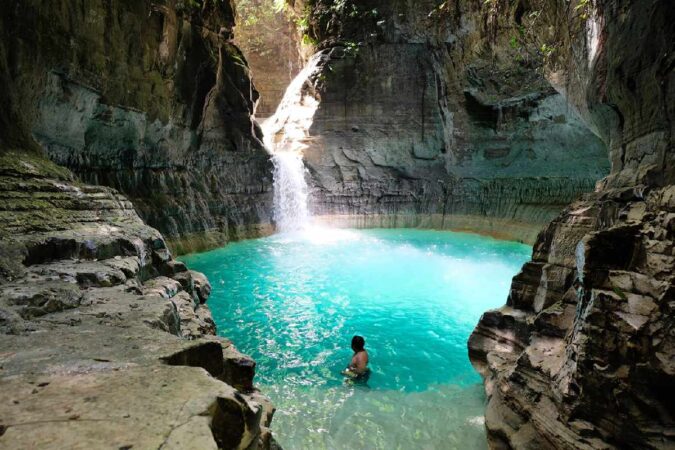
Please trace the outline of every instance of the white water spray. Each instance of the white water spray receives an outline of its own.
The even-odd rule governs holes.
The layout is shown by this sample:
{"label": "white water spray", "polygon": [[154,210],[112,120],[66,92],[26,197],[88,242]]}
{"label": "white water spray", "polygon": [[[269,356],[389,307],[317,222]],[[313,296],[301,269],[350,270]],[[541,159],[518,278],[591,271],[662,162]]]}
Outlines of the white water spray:
{"label": "white water spray", "polygon": [[304,230],[309,226],[310,216],[308,208],[308,186],[305,179],[305,167],[303,163],[301,154],[296,152],[278,152],[273,155],[274,173],[274,217],[278,230],[283,233]]}
{"label": "white water spray", "polygon": [[274,169],[274,217],[278,230],[283,233],[306,230],[310,224],[310,215],[308,205],[308,186],[306,180],[306,171],[303,161],[303,153],[310,138],[309,133],[318,104],[313,92],[311,77],[318,67],[322,54],[318,52],[291,83],[274,115],[265,121],[262,125],[265,138],[265,145],[272,154]]}

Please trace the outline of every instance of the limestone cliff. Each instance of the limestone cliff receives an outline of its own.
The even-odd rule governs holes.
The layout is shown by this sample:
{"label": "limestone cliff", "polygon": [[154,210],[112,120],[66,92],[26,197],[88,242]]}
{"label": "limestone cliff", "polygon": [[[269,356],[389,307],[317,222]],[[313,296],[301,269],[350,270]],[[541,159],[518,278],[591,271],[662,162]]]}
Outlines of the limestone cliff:
{"label": "limestone cliff", "polygon": [[250,81],[246,60],[231,39],[235,16],[230,2],[137,1],[127,0],[74,2],[70,1],[3,1],[3,12],[0,18],[0,64],[2,74],[4,103],[10,107],[0,116],[3,141],[12,148],[27,148],[33,137],[53,161],[67,167],[85,182],[114,187],[128,196],[143,219],[163,233],[172,247],[180,252],[209,248],[232,239],[269,233],[271,202],[270,161],[261,143],[259,130],[251,118],[258,95]]}
{"label": "limestone cliff", "polygon": [[532,259],[514,279],[506,307],[484,313],[468,344],[472,361],[484,376],[489,399],[485,425],[493,448],[673,448],[675,444],[675,400],[672,387],[675,383],[674,293],[675,173],[673,141],[674,70],[675,10],[669,1],[632,2],[625,0],[600,0],[571,10],[561,2],[547,2],[560,20],[547,23],[560,44],[558,61],[552,61],[552,79],[578,106],[579,110],[609,145],[612,170],[595,191],[569,206],[540,234],[535,245]]}
{"label": "limestone cliff", "polygon": [[[428,0],[416,2],[380,1],[354,2],[312,1],[309,9],[294,1],[296,11],[306,11],[307,34],[322,53],[322,63],[306,83],[306,95],[318,99],[318,106],[305,140],[307,144],[304,154],[313,185],[312,210],[334,223],[364,226],[425,226],[485,231],[505,237],[533,242],[539,229],[582,192],[588,192],[608,171],[606,147],[585,125],[577,113],[543,76],[540,67],[544,57],[539,50],[508,44],[512,33],[518,33],[517,28],[495,27],[485,19],[489,7],[480,2],[438,2]],[[515,6],[499,14],[515,15]]]}
{"label": "limestone cliff", "polygon": [[[0,447],[10,449],[45,448],[191,448],[266,449],[276,446],[268,428],[274,410],[268,399],[253,388],[255,363],[217,335],[206,302],[211,291],[207,280],[175,260],[160,232],[144,223],[136,212],[163,230],[181,252],[264,231],[269,227],[269,162],[250,117],[256,97],[243,57],[230,40],[232,12],[229,2],[123,1],[2,1],[0,22],[0,342]],[[127,192],[131,200],[105,184]]]}
{"label": "limestone cliff", "polygon": [[6,151],[0,158],[0,349],[0,447],[7,449],[48,448],[193,448],[264,449],[274,445],[268,427],[274,410],[269,401],[253,388],[254,362],[237,351],[229,341],[215,336],[215,326],[206,303],[211,289],[205,278],[173,259],[160,233],[142,222],[127,199],[110,188],[87,185],[74,180],[69,171],[35,155]]}

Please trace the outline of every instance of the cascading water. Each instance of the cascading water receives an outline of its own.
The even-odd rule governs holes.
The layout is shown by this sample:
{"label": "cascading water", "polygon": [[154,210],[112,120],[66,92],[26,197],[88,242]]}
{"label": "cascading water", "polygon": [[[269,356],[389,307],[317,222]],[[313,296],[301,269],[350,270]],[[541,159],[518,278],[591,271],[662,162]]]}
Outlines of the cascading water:
{"label": "cascading water", "polygon": [[322,53],[318,53],[313,56],[305,67],[290,84],[275,114],[262,124],[266,146],[272,155],[274,167],[274,217],[278,231],[284,233],[303,230],[309,228],[310,218],[308,203],[308,187],[305,176],[306,172],[302,157],[303,150],[308,146],[309,132],[318,104],[313,91],[312,78],[321,60]]}
{"label": "cascading water", "polygon": [[273,155],[274,173],[274,218],[279,232],[289,232],[301,230],[308,228],[310,216],[308,209],[308,186],[305,179],[305,167],[303,163],[301,154],[294,152],[280,152]]}

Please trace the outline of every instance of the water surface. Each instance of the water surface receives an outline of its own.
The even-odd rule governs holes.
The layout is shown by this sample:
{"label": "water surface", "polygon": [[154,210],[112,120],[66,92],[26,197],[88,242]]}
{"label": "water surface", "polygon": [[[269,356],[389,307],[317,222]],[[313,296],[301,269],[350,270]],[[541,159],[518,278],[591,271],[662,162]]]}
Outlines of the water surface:
{"label": "water surface", "polygon": [[[219,331],[258,362],[256,385],[273,400],[278,409],[272,426],[279,442],[286,449],[485,449],[486,443],[483,423],[484,397],[480,379],[467,358],[466,341],[483,311],[504,304],[511,279],[531,254],[530,246],[462,233],[413,230],[375,230],[360,231],[316,230],[309,232],[234,243],[218,250],[182,258],[190,268],[206,273],[214,287],[209,303]],[[340,373],[350,359],[349,341],[354,334],[364,335],[370,355],[372,375],[366,386],[347,385]]]}

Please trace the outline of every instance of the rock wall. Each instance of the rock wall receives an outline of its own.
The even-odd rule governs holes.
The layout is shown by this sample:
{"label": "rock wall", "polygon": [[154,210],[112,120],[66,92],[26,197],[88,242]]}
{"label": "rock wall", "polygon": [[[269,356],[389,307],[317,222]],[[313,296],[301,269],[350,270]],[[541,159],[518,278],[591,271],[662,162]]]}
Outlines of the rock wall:
{"label": "rock wall", "polygon": [[514,279],[506,306],[484,314],[469,341],[469,354],[476,368],[483,374],[489,400],[485,419],[492,448],[672,448],[675,444],[675,402],[672,387],[675,383],[674,295],[675,172],[673,142],[674,69],[675,10],[669,1],[640,2],[601,0],[567,12],[562,3],[549,2],[549,7],[565,20],[549,23],[560,45],[560,62],[553,65],[552,81],[575,102],[586,119],[609,145],[612,173],[600,183],[597,191],[568,206],[538,237],[532,259]]}
{"label": "rock wall", "polygon": [[[261,449],[278,448],[268,428],[275,408],[254,387],[255,362],[238,352],[232,343],[215,335],[215,326],[206,303],[211,289],[206,279],[175,260],[160,232],[144,223],[138,213],[166,233],[174,250],[187,251],[269,231],[271,202],[270,163],[251,117],[256,98],[242,54],[231,42],[232,9],[229,2],[157,2],[130,0],[92,1],[3,1],[0,21],[0,245],[0,447],[10,449],[43,448],[189,448]],[[121,188],[129,198],[109,186]]]}
{"label": "rock wall", "polygon": [[230,2],[185,2],[170,0],[159,2],[128,0],[75,2],[71,1],[6,1],[0,19],[3,93],[11,109],[1,116],[4,142],[9,148],[29,148],[33,137],[53,161],[67,167],[87,183],[114,187],[128,196],[143,219],[163,233],[172,248],[180,253],[213,247],[233,239],[259,235],[271,231],[271,164],[260,140],[260,130],[251,119],[258,95],[250,80],[245,58],[231,40],[235,16]]}
{"label": "rock wall", "polygon": [[[312,210],[329,222],[363,226],[431,226],[441,228],[464,228],[532,242],[540,229],[583,192],[588,192],[609,171],[606,146],[588,129],[575,110],[544,77],[539,67],[544,57],[534,49],[515,49],[508,42],[516,27],[494,29],[485,18],[487,7],[477,2],[457,2],[456,10],[433,1],[409,2],[346,2],[316,1],[311,3],[308,34],[322,53],[322,64],[307,82],[306,93],[320,102],[306,136],[304,156],[313,186]],[[517,13],[508,9],[500,14],[512,15]]]}
{"label": "rock wall", "polygon": [[74,180],[70,172],[37,155],[5,151],[0,157],[0,349],[0,447],[7,449],[48,448],[183,448],[268,449],[275,445],[268,428],[274,411],[270,401],[253,388],[255,362],[238,352],[229,341],[215,336],[215,326],[206,304],[211,288],[203,275],[189,270],[173,258],[159,232],[142,223],[129,201],[111,188],[87,185]]}

